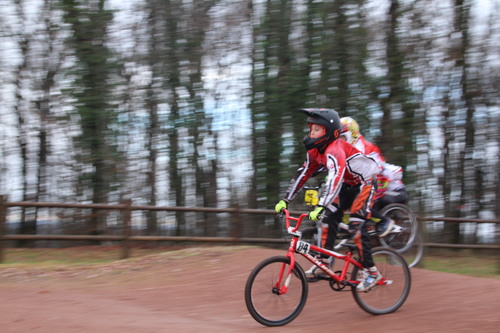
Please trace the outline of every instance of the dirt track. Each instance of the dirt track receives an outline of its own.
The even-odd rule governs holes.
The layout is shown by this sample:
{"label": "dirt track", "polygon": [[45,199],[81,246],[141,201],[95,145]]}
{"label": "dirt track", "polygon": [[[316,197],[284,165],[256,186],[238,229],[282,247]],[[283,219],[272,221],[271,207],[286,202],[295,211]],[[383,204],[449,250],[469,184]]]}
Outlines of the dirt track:
{"label": "dirt track", "polygon": [[484,279],[412,269],[413,284],[411,294],[403,307],[393,314],[378,316],[369,315],[358,307],[349,292],[333,292],[325,282],[311,284],[308,302],[304,310],[295,321],[284,327],[266,328],[254,321],[247,312],[244,302],[243,291],[247,276],[253,267],[265,257],[284,254],[282,250],[241,247],[237,248],[219,247],[207,249],[199,248],[157,255],[95,267],[63,268],[48,272],[0,268],[0,332],[45,332],[49,333],[100,332],[114,333],[133,332],[173,332],[177,333],[194,332],[367,332],[373,333],[382,332],[500,332],[500,280]]}

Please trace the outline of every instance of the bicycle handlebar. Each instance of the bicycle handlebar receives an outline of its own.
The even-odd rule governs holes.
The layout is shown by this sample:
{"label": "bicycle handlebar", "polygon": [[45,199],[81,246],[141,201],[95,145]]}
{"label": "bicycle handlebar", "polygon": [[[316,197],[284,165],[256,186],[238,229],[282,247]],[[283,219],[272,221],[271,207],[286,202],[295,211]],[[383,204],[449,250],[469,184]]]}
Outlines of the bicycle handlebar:
{"label": "bicycle handlebar", "polygon": [[283,209],[282,214],[285,213],[286,227],[287,231],[291,226],[290,223],[290,220],[296,221],[296,223],[293,229],[292,228],[292,232],[296,232],[299,228],[302,222],[302,220],[309,215],[305,213],[300,215],[301,216],[297,217],[290,216],[289,210],[287,209]]}

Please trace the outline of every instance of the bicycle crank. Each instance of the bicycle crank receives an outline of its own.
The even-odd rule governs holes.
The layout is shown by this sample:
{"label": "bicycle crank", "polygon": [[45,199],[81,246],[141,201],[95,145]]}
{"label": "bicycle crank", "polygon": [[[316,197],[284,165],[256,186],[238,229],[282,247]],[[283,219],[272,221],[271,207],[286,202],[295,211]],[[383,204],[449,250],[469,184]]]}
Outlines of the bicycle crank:
{"label": "bicycle crank", "polygon": [[[335,291],[342,291],[346,286],[346,284],[341,282],[338,282],[332,279],[330,279],[329,282],[330,287]],[[336,271],[335,274],[339,275],[343,272],[339,271]]]}

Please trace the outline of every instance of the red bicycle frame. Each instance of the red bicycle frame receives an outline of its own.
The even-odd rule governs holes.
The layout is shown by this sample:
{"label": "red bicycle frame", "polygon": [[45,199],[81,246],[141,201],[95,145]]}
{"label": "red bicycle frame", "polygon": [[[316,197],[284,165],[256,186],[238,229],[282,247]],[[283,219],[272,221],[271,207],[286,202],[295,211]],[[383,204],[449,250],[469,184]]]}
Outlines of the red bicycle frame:
{"label": "red bicycle frame", "polygon": [[[284,273],[285,263],[283,266],[280,273],[279,278],[275,286],[275,293],[282,294],[286,293],[291,276],[296,263],[295,256],[296,252],[318,267],[326,273],[331,278],[336,282],[346,284],[353,286],[360,282],[348,280],[346,278],[349,266],[351,264],[362,269],[364,268],[357,260],[353,258],[353,252],[349,251],[345,254],[343,254],[330,250],[325,249],[309,243],[301,241],[300,238],[302,234],[299,230],[302,220],[309,214],[303,214],[298,217],[294,217],[290,216],[289,212],[286,208],[283,212],[284,212],[286,220],[286,227],[288,232],[292,237],[288,251],[286,256],[290,258],[290,263],[288,271],[285,276]],[[314,256],[309,253],[311,250],[315,252],[327,255],[344,261],[344,267],[339,275],[332,271],[331,269],[315,256]],[[295,226],[290,226],[290,220],[295,221]],[[284,284],[282,284],[284,275],[286,278]],[[378,284],[384,284],[383,278]]]}

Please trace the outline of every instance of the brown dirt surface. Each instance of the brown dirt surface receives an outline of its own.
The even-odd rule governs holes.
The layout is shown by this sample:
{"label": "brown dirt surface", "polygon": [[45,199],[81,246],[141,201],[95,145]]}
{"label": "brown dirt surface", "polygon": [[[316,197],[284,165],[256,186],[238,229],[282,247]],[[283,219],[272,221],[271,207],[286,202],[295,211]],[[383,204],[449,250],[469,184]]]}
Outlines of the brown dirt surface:
{"label": "brown dirt surface", "polygon": [[307,304],[297,319],[284,327],[266,328],[254,321],[246,309],[243,295],[246,279],[255,265],[267,257],[286,254],[284,250],[241,246],[226,247],[192,248],[104,264],[81,266],[64,266],[47,269],[20,267],[0,267],[0,333],[24,332],[56,333],[93,332],[121,333],[132,332],[172,332],[176,333],[219,332],[371,332],[500,332],[500,280],[465,276],[412,268],[412,291],[405,304],[393,314],[377,316],[370,315],[359,308],[349,292],[333,292],[326,282],[311,283]]}

